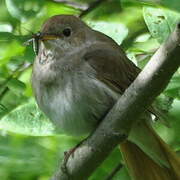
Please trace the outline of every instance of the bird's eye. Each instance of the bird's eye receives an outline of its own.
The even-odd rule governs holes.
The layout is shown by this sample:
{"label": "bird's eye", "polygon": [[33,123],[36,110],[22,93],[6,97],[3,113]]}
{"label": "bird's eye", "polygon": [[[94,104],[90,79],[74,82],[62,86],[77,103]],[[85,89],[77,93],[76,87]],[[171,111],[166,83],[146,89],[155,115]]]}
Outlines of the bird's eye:
{"label": "bird's eye", "polygon": [[71,35],[71,29],[69,28],[65,28],[62,33],[63,33],[63,35],[67,37]]}

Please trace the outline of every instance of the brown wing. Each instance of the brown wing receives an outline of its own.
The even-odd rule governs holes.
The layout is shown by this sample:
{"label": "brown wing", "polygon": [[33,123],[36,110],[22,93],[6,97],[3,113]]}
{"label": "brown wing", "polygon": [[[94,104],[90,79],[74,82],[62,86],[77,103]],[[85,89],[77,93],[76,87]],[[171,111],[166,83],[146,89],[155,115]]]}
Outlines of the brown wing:
{"label": "brown wing", "polygon": [[[118,92],[116,93],[122,94],[134,80],[136,78],[140,71],[140,69],[136,66],[128,59],[123,51],[119,48],[117,52],[117,50],[109,49],[110,50],[104,49],[98,49],[87,53],[84,57],[91,67],[93,67],[97,73],[97,79],[101,81],[111,88],[112,90]],[[157,111],[153,106],[149,106],[148,111],[155,115],[157,117],[159,117]]]}
{"label": "brown wing", "polygon": [[110,50],[104,49],[98,49],[91,52],[86,53],[84,57],[91,67],[93,67],[97,73],[97,79],[98,79],[103,82],[110,87],[110,88],[119,93],[122,94],[125,90],[132,82],[136,77],[140,71],[140,69],[138,68],[129,60],[121,49],[115,50],[116,51],[109,49]]}

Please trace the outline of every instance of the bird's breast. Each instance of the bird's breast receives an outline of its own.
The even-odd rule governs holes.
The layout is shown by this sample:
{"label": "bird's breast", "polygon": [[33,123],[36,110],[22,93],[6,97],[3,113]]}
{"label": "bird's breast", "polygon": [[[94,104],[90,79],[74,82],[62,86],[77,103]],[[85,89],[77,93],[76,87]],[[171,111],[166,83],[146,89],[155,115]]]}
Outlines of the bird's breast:
{"label": "bird's breast", "polygon": [[98,123],[112,106],[118,97],[118,95],[111,90],[103,83],[96,79],[95,75],[87,73],[77,72],[66,72],[62,77],[58,84],[58,85],[48,87],[41,89],[42,93],[41,99],[37,99],[38,103],[40,107],[44,112],[53,122],[57,126],[67,134],[74,135],[83,135],[88,133],[92,131],[96,127]]}

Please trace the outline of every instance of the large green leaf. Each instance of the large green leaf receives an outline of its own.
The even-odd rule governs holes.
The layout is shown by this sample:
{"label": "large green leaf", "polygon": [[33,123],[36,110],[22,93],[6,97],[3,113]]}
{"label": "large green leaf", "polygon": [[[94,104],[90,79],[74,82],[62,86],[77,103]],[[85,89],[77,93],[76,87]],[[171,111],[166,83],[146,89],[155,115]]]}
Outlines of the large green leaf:
{"label": "large green leaf", "polygon": [[40,112],[34,100],[31,100],[27,103],[19,106],[11,112],[6,115],[1,119],[0,124],[0,129],[4,129],[3,130],[21,134],[29,135],[34,136],[44,136],[51,135],[55,134],[54,128],[50,121]]}
{"label": "large green leaf", "polygon": [[121,44],[124,39],[125,39],[128,34],[128,30],[126,26],[120,23],[113,23],[101,21],[97,21],[97,22],[94,21],[90,21],[88,22],[89,26],[90,26],[95,30],[99,31],[105,34],[113,39],[119,44]]}
{"label": "large green leaf", "polygon": [[158,7],[154,7],[144,6],[143,11],[143,13],[144,19],[149,30],[152,36],[158,40],[161,43],[165,41],[169,35],[173,30],[175,25],[180,17],[180,14],[176,12],[166,9]]}
{"label": "large green leaf", "polygon": [[164,11],[162,9],[153,7],[144,7],[143,9],[143,13],[145,21],[152,36],[158,40],[161,44],[167,38],[170,32],[170,28],[166,19]]}

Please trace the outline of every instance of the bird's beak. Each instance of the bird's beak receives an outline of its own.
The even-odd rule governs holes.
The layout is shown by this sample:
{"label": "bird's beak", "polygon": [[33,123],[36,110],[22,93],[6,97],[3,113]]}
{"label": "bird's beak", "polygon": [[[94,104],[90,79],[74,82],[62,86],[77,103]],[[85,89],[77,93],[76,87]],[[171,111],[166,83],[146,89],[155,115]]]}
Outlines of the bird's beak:
{"label": "bird's beak", "polygon": [[40,40],[45,41],[50,40],[59,39],[61,37],[57,35],[42,35],[42,38],[41,36]]}

